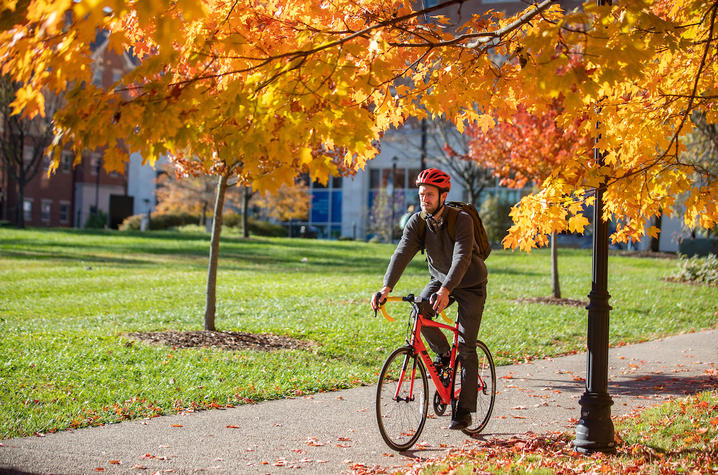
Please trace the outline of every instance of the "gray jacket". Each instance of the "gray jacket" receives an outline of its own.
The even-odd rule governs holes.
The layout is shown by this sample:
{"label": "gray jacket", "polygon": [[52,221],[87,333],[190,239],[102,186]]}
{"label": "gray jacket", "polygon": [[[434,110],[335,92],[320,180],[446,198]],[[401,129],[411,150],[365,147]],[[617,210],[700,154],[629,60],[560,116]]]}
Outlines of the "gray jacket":
{"label": "gray jacket", "polygon": [[[466,212],[460,212],[456,218],[455,241],[451,239],[447,227],[447,219],[436,232],[427,224],[423,243],[426,251],[428,267],[432,279],[439,282],[451,292],[456,288],[475,288],[485,285],[487,281],[487,270],[484,262],[474,250],[473,224],[472,219]],[[409,220],[404,229],[402,237],[392,257],[384,277],[384,285],[393,289],[407,266],[422,247],[421,227],[419,221],[423,219],[417,212]]]}

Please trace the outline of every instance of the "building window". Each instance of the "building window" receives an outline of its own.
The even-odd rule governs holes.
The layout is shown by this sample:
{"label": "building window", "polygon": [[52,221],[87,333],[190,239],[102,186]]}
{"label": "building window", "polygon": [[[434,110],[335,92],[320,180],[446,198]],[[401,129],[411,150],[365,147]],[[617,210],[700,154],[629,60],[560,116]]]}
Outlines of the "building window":
{"label": "building window", "polygon": [[68,224],[69,223],[70,211],[70,204],[67,202],[60,202],[59,207],[59,217],[60,223],[64,224]]}
{"label": "building window", "polygon": [[31,221],[32,219],[32,199],[25,199],[23,203],[23,208],[24,220],[27,221]]}
{"label": "building window", "polygon": [[120,69],[113,69],[113,82],[115,85],[115,90],[117,90],[121,88],[121,84],[119,82],[120,80],[123,76],[123,71]]}
{"label": "building window", "polygon": [[311,201],[310,218],[308,223],[310,232],[315,233],[316,237],[334,239],[341,237],[342,208],[342,177],[330,177],[326,185],[316,182],[312,183],[310,187],[311,197]]}
{"label": "building window", "polygon": [[41,205],[41,218],[43,223],[49,223],[51,218],[52,201],[50,200],[42,200]]}
{"label": "building window", "polygon": [[31,146],[25,145],[23,147],[23,161],[25,166],[27,166],[32,162],[33,156],[33,150]]}
{"label": "building window", "polygon": [[101,164],[101,160],[98,154],[94,153],[92,155],[91,153],[90,166],[90,174],[95,177],[98,173],[100,169]]}
{"label": "building window", "polygon": [[96,65],[93,70],[92,82],[95,86],[100,87],[102,87],[103,83],[102,78],[103,80],[103,70],[101,66],[97,65]]}
{"label": "building window", "polygon": [[72,164],[74,160],[74,154],[70,151],[63,151],[61,155],[60,165],[59,167],[60,171],[65,172],[70,172],[71,170]]}

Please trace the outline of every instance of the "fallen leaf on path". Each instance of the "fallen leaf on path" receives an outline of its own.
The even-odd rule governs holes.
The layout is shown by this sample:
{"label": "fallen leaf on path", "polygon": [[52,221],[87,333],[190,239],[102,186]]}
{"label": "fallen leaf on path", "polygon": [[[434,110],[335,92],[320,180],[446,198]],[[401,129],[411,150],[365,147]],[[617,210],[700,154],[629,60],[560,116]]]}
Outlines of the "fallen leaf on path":
{"label": "fallen leaf on path", "polygon": [[121,461],[119,460],[111,460],[110,459],[109,464],[114,465],[120,465],[121,463]]}
{"label": "fallen leaf on path", "polygon": [[181,424],[172,424],[171,427],[183,427],[183,425]]}
{"label": "fallen leaf on path", "polygon": [[240,427],[236,425],[226,425],[226,428],[235,429],[239,429]]}

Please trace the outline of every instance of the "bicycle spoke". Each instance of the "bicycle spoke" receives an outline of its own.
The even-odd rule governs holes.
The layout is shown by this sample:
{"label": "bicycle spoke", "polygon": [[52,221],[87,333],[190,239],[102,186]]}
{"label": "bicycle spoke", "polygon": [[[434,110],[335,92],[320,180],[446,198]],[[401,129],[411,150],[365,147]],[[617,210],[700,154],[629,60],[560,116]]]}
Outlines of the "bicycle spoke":
{"label": "bicycle spoke", "polygon": [[495,368],[492,356],[484,343],[477,340],[478,372],[478,378],[477,382],[478,388],[476,412],[472,418],[472,425],[463,431],[471,436],[480,433],[487,425],[492,413],[495,401],[496,381]]}
{"label": "bicycle spoke", "polygon": [[[427,417],[428,405],[428,382],[424,366],[405,348],[401,348],[390,355],[382,369],[377,389],[376,410],[377,420],[381,434],[388,445],[395,450],[406,450],[414,444],[420,435]],[[412,382],[412,373],[415,379]]]}

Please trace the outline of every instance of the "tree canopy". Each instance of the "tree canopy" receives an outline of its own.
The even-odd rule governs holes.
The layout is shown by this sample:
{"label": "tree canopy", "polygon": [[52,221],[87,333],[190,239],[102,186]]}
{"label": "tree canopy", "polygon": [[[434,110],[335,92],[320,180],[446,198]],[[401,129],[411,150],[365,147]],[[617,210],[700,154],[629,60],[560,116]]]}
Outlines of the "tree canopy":
{"label": "tree canopy", "polygon": [[[604,218],[618,220],[614,240],[626,240],[657,230],[644,227],[647,219],[685,200],[685,224],[712,227],[718,220],[718,182],[714,171],[683,159],[684,137],[693,130],[692,112],[699,111],[708,123],[715,123],[718,68],[715,29],[718,2],[701,0],[625,0],[603,7],[587,1],[582,10],[565,12],[552,0],[540,2],[509,18],[498,12],[476,15],[464,25],[451,25],[448,18],[433,15],[438,9],[465,2],[450,0],[423,11],[415,11],[408,0],[314,0],[246,2],[221,0],[183,0],[140,2],[117,0],[3,0],[0,45],[3,71],[24,84],[14,104],[16,112],[32,116],[44,113],[42,90],[66,91],[66,106],[55,114],[56,144],[80,150],[106,146],[105,165],[108,170],[121,169],[132,150],[151,162],[165,152],[189,173],[231,175],[259,190],[273,190],[290,183],[298,173],[310,172],[312,179],[325,180],[330,174],[360,169],[377,153],[382,133],[412,117],[444,117],[461,129],[470,122],[486,129],[514,115],[520,106],[530,113],[545,113],[557,98],[564,107],[555,119],[559,128],[580,122],[579,134],[600,135],[596,146],[606,154],[602,161],[582,155],[561,161],[536,193],[525,197],[513,211],[514,225],[505,245],[526,250],[545,243],[547,234],[569,228],[599,185],[606,184]],[[139,66],[108,91],[91,85],[90,46],[99,30],[109,31],[110,49],[130,52],[140,60]]]}

